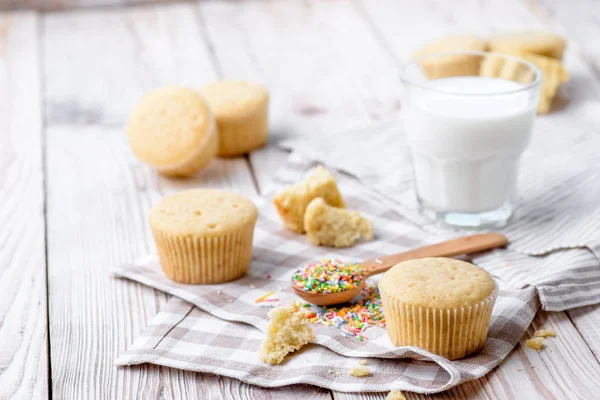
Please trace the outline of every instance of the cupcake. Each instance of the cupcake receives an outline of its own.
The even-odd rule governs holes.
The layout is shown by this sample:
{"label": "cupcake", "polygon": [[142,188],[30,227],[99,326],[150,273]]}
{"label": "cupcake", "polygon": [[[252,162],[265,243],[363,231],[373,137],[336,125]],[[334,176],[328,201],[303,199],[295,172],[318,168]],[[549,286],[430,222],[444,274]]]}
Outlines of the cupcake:
{"label": "cupcake", "polygon": [[192,284],[210,284],[226,282],[237,278],[247,273],[251,261],[253,232],[258,215],[255,205],[242,195],[226,191],[209,189],[194,189],[178,193],[164,198],[151,210],[149,219],[163,271],[168,278],[178,282]]}
{"label": "cupcake", "polygon": [[190,176],[208,164],[212,158],[216,155],[218,147],[218,138],[214,119],[205,100],[197,92],[184,87],[170,86],[157,89],[146,94],[133,110],[128,121],[127,132],[129,143],[133,151],[138,158],[154,167],[161,173],[171,176]]}
{"label": "cupcake", "polygon": [[388,336],[395,346],[416,346],[452,360],[467,356],[479,350],[486,341],[492,310],[497,294],[497,287],[495,281],[486,271],[469,263],[457,260],[444,258],[425,258],[403,262],[393,267],[382,277],[379,286],[386,318]]}
{"label": "cupcake", "polygon": [[474,35],[452,35],[430,42],[426,44],[413,54],[413,58],[420,59],[420,64],[428,79],[438,79],[446,77],[478,75],[480,62],[479,58],[468,55],[460,54],[437,55],[433,57],[426,56],[439,53],[452,52],[483,51],[487,50],[487,45],[486,41],[479,37]]}
{"label": "cupcake", "polygon": [[268,139],[268,107],[269,95],[267,90],[262,86],[248,82],[238,81],[222,81],[206,85],[199,90],[206,100],[215,116],[219,134],[219,147],[218,152],[219,156],[229,157],[242,155],[264,145]]}
{"label": "cupcake", "polygon": [[521,32],[500,33],[490,36],[489,41],[489,47],[491,52],[514,54],[516,53],[535,54],[561,60],[566,46],[566,40],[561,36],[555,33],[548,31],[519,31]]}

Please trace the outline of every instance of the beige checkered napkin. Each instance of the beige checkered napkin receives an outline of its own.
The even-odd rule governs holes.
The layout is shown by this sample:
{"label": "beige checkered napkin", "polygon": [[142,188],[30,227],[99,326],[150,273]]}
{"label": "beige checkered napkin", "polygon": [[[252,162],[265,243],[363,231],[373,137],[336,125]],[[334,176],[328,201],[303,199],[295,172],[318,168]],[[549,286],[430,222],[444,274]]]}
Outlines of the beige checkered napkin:
{"label": "beige checkered napkin", "polygon": [[[298,235],[283,228],[270,202],[262,198],[253,199],[260,211],[255,236],[253,259],[249,275],[231,283],[216,285],[188,285],[176,283],[164,278],[155,254],[114,270],[116,275],[134,280],[176,296],[126,352],[117,359],[117,365],[133,365],[147,362],[189,370],[213,373],[236,378],[246,382],[267,387],[304,383],[345,392],[387,391],[397,389],[426,393],[439,392],[459,384],[485,375],[505,358],[525,332],[539,306],[536,290],[532,287],[511,291],[501,282],[500,296],[494,309],[489,337],[484,348],[475,356],[452,362],[417,348],[407,347],[393,348],[383,327],[371,327],[365,330],[366,342],[344,335],[335,326],[315,325],[317,336],[314,344],[292,356],[283,365],[271,366],[260,362],[256,354],[267,325],[267,309],[255,303],[255,298],[273,290],[282,304],[297,299],[289,287],[291,276],[296,267],[324,258],[338,258],[349,261],[359,261],[443,240],[439,237],[432,237],[388,209],[357,185],[343,181],[342,190],[350,207],[358,209],[373,221],[376,239],[349,249],[330,249],[311,246],[303,235]],[[367,358],[372,374],[364,379],[349,376],[348,369],[357,363],[356,358]]]}

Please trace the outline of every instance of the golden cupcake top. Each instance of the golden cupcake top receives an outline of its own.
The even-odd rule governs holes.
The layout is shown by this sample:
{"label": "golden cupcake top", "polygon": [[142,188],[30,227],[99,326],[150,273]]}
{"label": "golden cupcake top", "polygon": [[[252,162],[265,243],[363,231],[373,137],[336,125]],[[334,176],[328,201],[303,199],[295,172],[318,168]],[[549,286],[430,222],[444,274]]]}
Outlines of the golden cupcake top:
{"label": "golden cupcake top", "polygon": [[425,258],[406,261],[398,264],[385,273],[379,284],[379,288],[389,296],[409,305],[433,308],[445,308],[471,305],[485,299],[495,291],[495,283],[492,277],[484,270],[467,262],[445,258]]}
{"label": "golden cupcake top", "polygon": [[163,198],[150,212],[149,220],[153,228],[175,236],[182,235],[221,236],[235,231],[247,224],[255,222],[258,216],[258,212],[254,204],[244,196],[231,192],[213,189],[194,189],[177,193]]}
{"label": "golden cupcake top", "polygon": [[229,117],[233,118],[245,116],[247,114],[263,108],[269,97],[268,91],[260,85],[244,81],[234,81],[226,80],[205,85],[200,90],[201,95],[205,97],[211,108],[217,118],[225,118]]}
{"label": "golden cupcake top", "polygon": [[489,41],[490,51],[494,52],[523,53],[532,53],[561,60],[567,43],[563,37],[553,32],[545,31],[516,31],[518,32],[501,33],[490,36]]}
{"label": "golden cupcake top", "polygon": [[429,54],[441,52],[475,51],[484,51],[487,47],[486,41],[479,36],[468,34],[464,34],[462,35],[451,35],[431,41],[425,44],[414,53],[412,57],[417,58]]}
{"label": "golden cupcake top", "polygon": [[192,156],[208,135],[214,134],[214,121],[206,102],[200,94],[191,89],[175,86],[167,86],[148,92],[135,107],[130,116],[127,128],[128,140],[133,151],[142,160],[157,167],[170,165],[179,163]]}

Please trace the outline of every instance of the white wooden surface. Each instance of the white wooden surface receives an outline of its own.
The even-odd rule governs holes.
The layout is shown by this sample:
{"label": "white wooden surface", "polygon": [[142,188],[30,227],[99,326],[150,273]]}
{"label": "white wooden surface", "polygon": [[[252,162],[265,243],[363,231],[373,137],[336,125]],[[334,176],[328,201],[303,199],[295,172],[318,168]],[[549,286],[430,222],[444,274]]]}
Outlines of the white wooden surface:
{"label": "white wooden surface", "polygon": [[[429,1],[421,3],[389,0],[275,0],[267,1],[222,1],[83,9],[43,14],[24,12],[0,15],[0,195],[2,200],[0,242],[0,398],[52,398],[61,399],[124,398],[171,398],[384,399],[384,394],[345,395],[311,387],[293,387],[269,390],[248,385],[232,379],[148,365],[134,368],[115,368],[112,360],[129,345],[168,298],[163,294],[134,283],[111,278],[106,269],[144,254],[154,248],[145,218],[151,205],[164,194],[190,187],[221,186],[251,194],[270,190],[272,173],[287,156],[272,145],[245,158],[216,161],[191,180],[170,180],[159,176],[136,160],[128,150],[122,127],[132,106],[144,91],[163,84],[179,83],[195,87],[219,77],[259,80],[272,92],[272,143],[289,134],[311,135],[327,130],[340,130],[395,116],[400,111],[399,88],[395,75],[398,64],[421,42],[451,32],[487,33],[493,30],[549,27],[566,33],[572,38],[566,63],[574,78],[564,90],[565,108],[540,124],[546,129],[575,129],[589,123],[577,110],[583,101],[599,101],[600,85],[590,66],[598,65],[592,42],[583,33],[599,29],[590,17],[574,28],[574,18],[559,1]],[[539,313],[528,334],[543,326],[555,329],[558,334],[541,354],[521,345],[489,376],[434,396],[408,394],[409,399],[439,398],[524,399],[596,398],[600,382],[600,307],[586,307],[566,313]],[[76,5],[100,4],[85,0]],[[111,5],[113,0],[101,0],[101,5]],[[57,0],[47,4],[71,5]]]}
{"label": "white wooden surface", "polygon": [[33,13],[28,13],[0,14],[0,197],[1,201],[0,214],[0,316],[0,398],[46,398],[48,389],[47,311],[44,207],[41,94],[40,63],[37,39],[40,19]]}

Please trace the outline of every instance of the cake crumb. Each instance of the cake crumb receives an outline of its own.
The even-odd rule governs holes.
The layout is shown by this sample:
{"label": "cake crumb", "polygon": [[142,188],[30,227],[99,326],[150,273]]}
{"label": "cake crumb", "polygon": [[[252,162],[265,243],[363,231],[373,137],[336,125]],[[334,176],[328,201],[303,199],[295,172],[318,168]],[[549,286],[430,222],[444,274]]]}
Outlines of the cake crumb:
{"label": "cake crumb", "polygon": [[359,360],[358,363],[361,365],[366,365],[367,361],[366,359],[361,359],[363,360]]}
{"label": "cake crumb", "polygon": [[526,341],[526,345],[531,348],[536,350],[539,351],[544,348],[543,341],[544,341],[543,337],[535,337]]}
{"label": "cake crumb", "polygon": [[406,400],[406,398],[403,393],[399,390],[393,390],[386,396],[385,400]]}
{"label": "cake crumb", "polygon": [[350,375],[357,377],[364,377],[369,376],[371,372],[370,368],[360,365],[356,365],[358,366],[351,367],[349,371]]}
{"label": "cake crumb", "polygon": [[253,284],[249,284],[249,286],[252,290],[253,289],[257,287]]}
{"label": "cake crumb", "polygon": [[331,370],[330,368],[328,371],[328,374],[332,374],[333,372],[332,368]]}
{"label": "cake crumb", "polygon": [[307,207],[304,216],[304,226],[307,233],[307,238],[310,243],[314,245],[340,248],[352,246],[360,240],[370,241],[374,238],[373,231],[372,222],[366,218],[360,215],[358,211],[349,211],[339,207],[331,206],[322,198],[318,197],[311,201]]}
{"label": "cake crumb", "polygon": [[285,187],[282,191],[273,198],[273,202],[282,221],[287,228],[299,233],[305,233],[304,218],[307,207],[312,200],[316,198],[322,198],[330,206],[342,208],[346,208],[346,205],[338,189],[335,178],[327,169],[320,165],[311,170],[305,180]]}
{"label": "cake crumb", "polygon": [[517,372],[518,370],[519,372],[523,370],[521,368],[517,368]]}
{"label": "cake crumb", "polygon": [[310,325],[310,321],[306,318],[307,312],[297,303],[293,303],[287,306],[271,309],[269,312],[270,319],[265,338],[258,353],[259,357],[262,361],[272,365],[281,363],[287,354],[298,350],[303,347],[311,341],[315,339],[315,334]]}
{"label": "cake crumb", "polygon": [[534,336],[537,337],[543,337],[541,338],[550,337],[555,337],[556,335],[555,331],[550,329],[543,329],[535,331]]}

